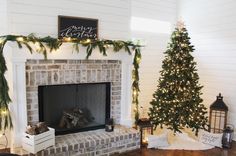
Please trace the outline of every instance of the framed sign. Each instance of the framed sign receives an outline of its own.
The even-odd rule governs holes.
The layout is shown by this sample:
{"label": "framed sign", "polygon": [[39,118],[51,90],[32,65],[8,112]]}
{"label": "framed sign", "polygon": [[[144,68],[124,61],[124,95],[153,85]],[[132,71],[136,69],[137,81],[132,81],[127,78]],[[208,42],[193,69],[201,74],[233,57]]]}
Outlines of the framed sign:
{"label": "framed sign", "polygon": [[88,39],[86,38],[93,39],[97,39],[98,37],[98,19],[83,18],[79,17],[62,16],[58,16],[58,38],[69,37],[83,39]]}

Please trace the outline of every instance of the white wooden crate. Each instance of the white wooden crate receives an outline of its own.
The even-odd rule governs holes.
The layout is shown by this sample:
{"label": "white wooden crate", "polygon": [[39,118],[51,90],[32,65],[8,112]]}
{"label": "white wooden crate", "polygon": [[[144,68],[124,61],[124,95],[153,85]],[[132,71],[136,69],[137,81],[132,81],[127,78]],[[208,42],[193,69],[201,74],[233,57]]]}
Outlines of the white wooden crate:
{"label": "white wooden crate", "polygon": [[29,152],[34,154],[42,150],[55,145],[55,130],[53,128],[49,128],[49,131],[36,135],[30,135],[26,133],[23,134],[22,145],[23,149]]}

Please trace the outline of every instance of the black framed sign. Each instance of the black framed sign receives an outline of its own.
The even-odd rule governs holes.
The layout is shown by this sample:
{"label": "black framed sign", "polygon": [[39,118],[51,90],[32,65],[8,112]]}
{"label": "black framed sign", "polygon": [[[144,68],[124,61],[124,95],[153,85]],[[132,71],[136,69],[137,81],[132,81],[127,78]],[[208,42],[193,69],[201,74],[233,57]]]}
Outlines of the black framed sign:
{"label": "black framed sign", "polygon": [[80,17],[62,16],[58,16],[58,38],[69,37],[83,39],[88,39],[86,38],[93,39],[97,39],[98,37],[98,19],[84,18]]}

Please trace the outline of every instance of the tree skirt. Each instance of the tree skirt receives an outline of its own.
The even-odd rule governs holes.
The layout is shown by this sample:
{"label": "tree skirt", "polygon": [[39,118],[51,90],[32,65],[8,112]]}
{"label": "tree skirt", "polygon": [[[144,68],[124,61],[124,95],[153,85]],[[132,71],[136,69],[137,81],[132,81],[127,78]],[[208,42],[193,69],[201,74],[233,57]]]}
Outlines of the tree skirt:
{"label": "tree skirt", "polygon": [[214,148],[215,147],[210,145],[204,144],[190,137],[185,133],[186,134],[180,134],[175,136],[171,139],[170,140],[170,145],[166,147],[159,147],[158,149],[176,150],[176,149],[179,150],[205,150]]}

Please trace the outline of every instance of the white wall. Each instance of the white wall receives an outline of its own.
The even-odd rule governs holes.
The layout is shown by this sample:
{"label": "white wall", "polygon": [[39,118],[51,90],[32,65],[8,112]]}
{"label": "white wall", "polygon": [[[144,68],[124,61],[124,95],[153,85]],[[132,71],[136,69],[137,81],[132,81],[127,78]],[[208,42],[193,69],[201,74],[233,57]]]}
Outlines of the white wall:
{"label": "white wall", "polygon": [[[34,0],[7,0],[7,8],[8,30],[8,34],[29,35],[27,34],[33,33],[37,36],[42,37],[50,35],[50,36],[57,37],[58,21],[58,15],[94,18],[99,20],[99,38],[112,39],[120,39],[127,40],[131,38],[130,35],[129,23],[130,19],[130,0],[112,0],[114,1],[106,0],[88,0],[42,0],[38,1]],[[42,55],[32,55],[24,49],[19,52],[15,52],[19,49],[17,47],[14,51],[14,57],[27,57],[32,59],[37,56],[43,58]],[[52,53],[48,58],[57,56],[63,58],[68,55],[68,51],[72,51],[70,46],[68,49],[66,45],[66,50],[59,50],[63,54],[57,55],[59,53]]]}
{"label": "white wall", "polygon": [[[162,62],[164,55],[163,53],[166,49],[170,38],[170,34],[162,33],[150,33],[138,31],[132,31],[131,29],[131,34],[133,38],[139,39],[143,40],[146,46],[142,51],[142,58],[140,68],[140,105],[145,107],[145,115],[150,105],[149,103],[152,99],[152,95],[157,88],[157,81],[159,77],[159,71],[161,70]],[[177,0],[157,0],[153,1],[139,0],[132,0],[131,6],[131,16],[144,18],[162,21],[171,23],[172,28],[176,24],[177,11]]]}
{"label": "white wall", "polygon": [[217,93],[221,93],[224,97],[224,101],[229,107],[229,118],[228,122],[236,126],[236,95],[235,97],[236,89],[236,28],[236,0],[216,0],[212,1],[200,0],[180,0],[179,10],[179,14],[185,22],[191,38],[191,40],[196,49],[194,53],[195,58],[196,62],[197,60],[201,84],[204,85],[203,94],[204,103],[207,107],[215,101]]}
{"label": "white wall", "polygon": [[130,5],[129,0],[112,0],[114,1],[106,0],[98,0],[100,1],[92,0],[49,0],[51,1],[45,0],[36,1],[34,0],[8,0],[9,6],[9,11],[10,25],[11,33],[16,34],[23,34],[27,35],[33,32],[37,34],[42,36],[47,35],[57,36],[57,15],[64,15],[80,17],[84,17],[95,18],[99,19],[99,38],[116,38],[129,39],[129,16],[130,12],[129,9]]}
{"label": "white wall", "polygon": [[0,36],[2,35],[6,35],[7,33],[7,0],[1,0],[0,3],[0,22],[1,20],[0,29]]}

